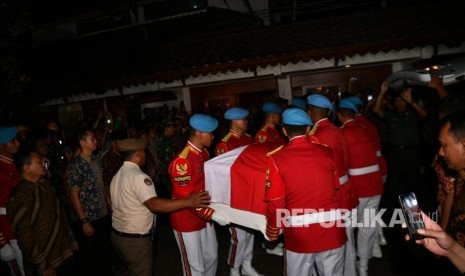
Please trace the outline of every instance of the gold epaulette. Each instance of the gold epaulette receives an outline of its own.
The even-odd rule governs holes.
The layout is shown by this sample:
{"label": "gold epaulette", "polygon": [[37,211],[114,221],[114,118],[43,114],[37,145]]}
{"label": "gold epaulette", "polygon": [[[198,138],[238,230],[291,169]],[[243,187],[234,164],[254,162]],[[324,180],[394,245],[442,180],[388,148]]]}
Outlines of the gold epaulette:
{"label": "gold epaulette", "polygon": [[227,142],[230,138],[231,137],[231,133],[230,132],[222,138],[223,143],[224,142]]}
{"label": "gold epaulette", "polygon": [[190,149],[189,147],[185,147],[182,151],[178,156],[178,157],[182,158],[186,158],[190,150]]}
{"label": "gold epaulette", "polygon": [[267,153],[266,156],[268,157],[274,154],[280,150],[285,146],[282,145],[273,150]]}
{"label": "gold epaulette", "polygon": [[310,137],[312,134],[313,136],[316,131],[318,127],[317,125],[314,125],[310,132],[309,133]]}
{"label": "gold epaulette", "polygon": [[319,145],[329,148],[329,145],[321,143],[318,141],[311,141],[311,143],[318,145]]}

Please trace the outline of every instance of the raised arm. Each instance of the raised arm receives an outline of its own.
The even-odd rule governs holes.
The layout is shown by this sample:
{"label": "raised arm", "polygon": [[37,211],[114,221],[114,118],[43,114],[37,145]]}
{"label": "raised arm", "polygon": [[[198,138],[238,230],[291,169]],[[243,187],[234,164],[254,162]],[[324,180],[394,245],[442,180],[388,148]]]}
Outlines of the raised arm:
{"label": "raised arm", "polygon": [[448,93],[443,85],[442,79],[440,75],[434,74],[432,75],[431,76],[431,82],[429,83],[428,84],[429,87],[435,89],[437,93],[440,98],[441,99],[445,98],[448,94]]}
{"label": "raised arm", "polygon": [[384,113],[382,109],[382,102],[384,98],[384,96],[388,89],[388,86],[386,82],[383,82],[381,86],[381,89],[377,98],[376,99],[373,109],[373,112],[383,118],[384,118]]}
{"label": "raised arm", "polygon": [[414,101],[412,95],[411,96],[412,88],[408,87],[409,88],[405,88],[401,94],[401,97],[410,105],[411,105],[421,118],[423,118],[427,117],[427,113],[425,109],[420,105]]}

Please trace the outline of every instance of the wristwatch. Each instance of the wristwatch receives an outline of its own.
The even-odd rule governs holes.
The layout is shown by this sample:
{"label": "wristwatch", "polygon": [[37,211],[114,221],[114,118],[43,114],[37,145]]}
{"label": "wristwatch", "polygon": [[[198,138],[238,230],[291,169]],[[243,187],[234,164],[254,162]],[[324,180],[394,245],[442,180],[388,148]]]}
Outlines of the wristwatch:
{"label": "wristwatch", "polygon": [[89,218],[85,217],[81,219],[81,223],[84,224],[89,222],[90,221]]}

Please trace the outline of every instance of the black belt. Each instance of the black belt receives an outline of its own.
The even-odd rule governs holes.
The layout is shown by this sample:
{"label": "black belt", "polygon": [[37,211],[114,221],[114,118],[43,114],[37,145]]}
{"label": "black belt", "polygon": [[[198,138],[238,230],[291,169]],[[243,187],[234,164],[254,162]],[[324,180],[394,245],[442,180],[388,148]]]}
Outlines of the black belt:
{"label": "black belt", "polygon": [[118,236],[128,238],[145,238],[150,237],[150,233],[144,234],[140,234],[128,233],[120,232],[113,228],[112,227],[112,231]]}

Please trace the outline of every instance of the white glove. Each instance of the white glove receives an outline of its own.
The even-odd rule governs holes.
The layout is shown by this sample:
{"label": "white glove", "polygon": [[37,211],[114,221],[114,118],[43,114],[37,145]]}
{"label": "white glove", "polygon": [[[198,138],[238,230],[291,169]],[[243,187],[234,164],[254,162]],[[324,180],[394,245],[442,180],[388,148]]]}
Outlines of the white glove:
{"label": "white glove", "polygon": [[0,248],[0,257],[2,261],[8,262],[14,259],[15,259],[15,255],[13,250],[11,246],[8,244],[7,243],[4,247]]}
{"label": "white glove", "polygon": [[215,221],[222,226],[224,226],[228,224],[230,224],[230,222],[229,218],[225,216],[226,215],[220,212],[216,211],[213,214],[211,219],[214,221]]}
{"label": "white glove", "polygon": [[257,223],[256,228],[263,234],[264,238],[268,241],[271,241],[267,235],[266,234],[266,225],[258,224]]}

